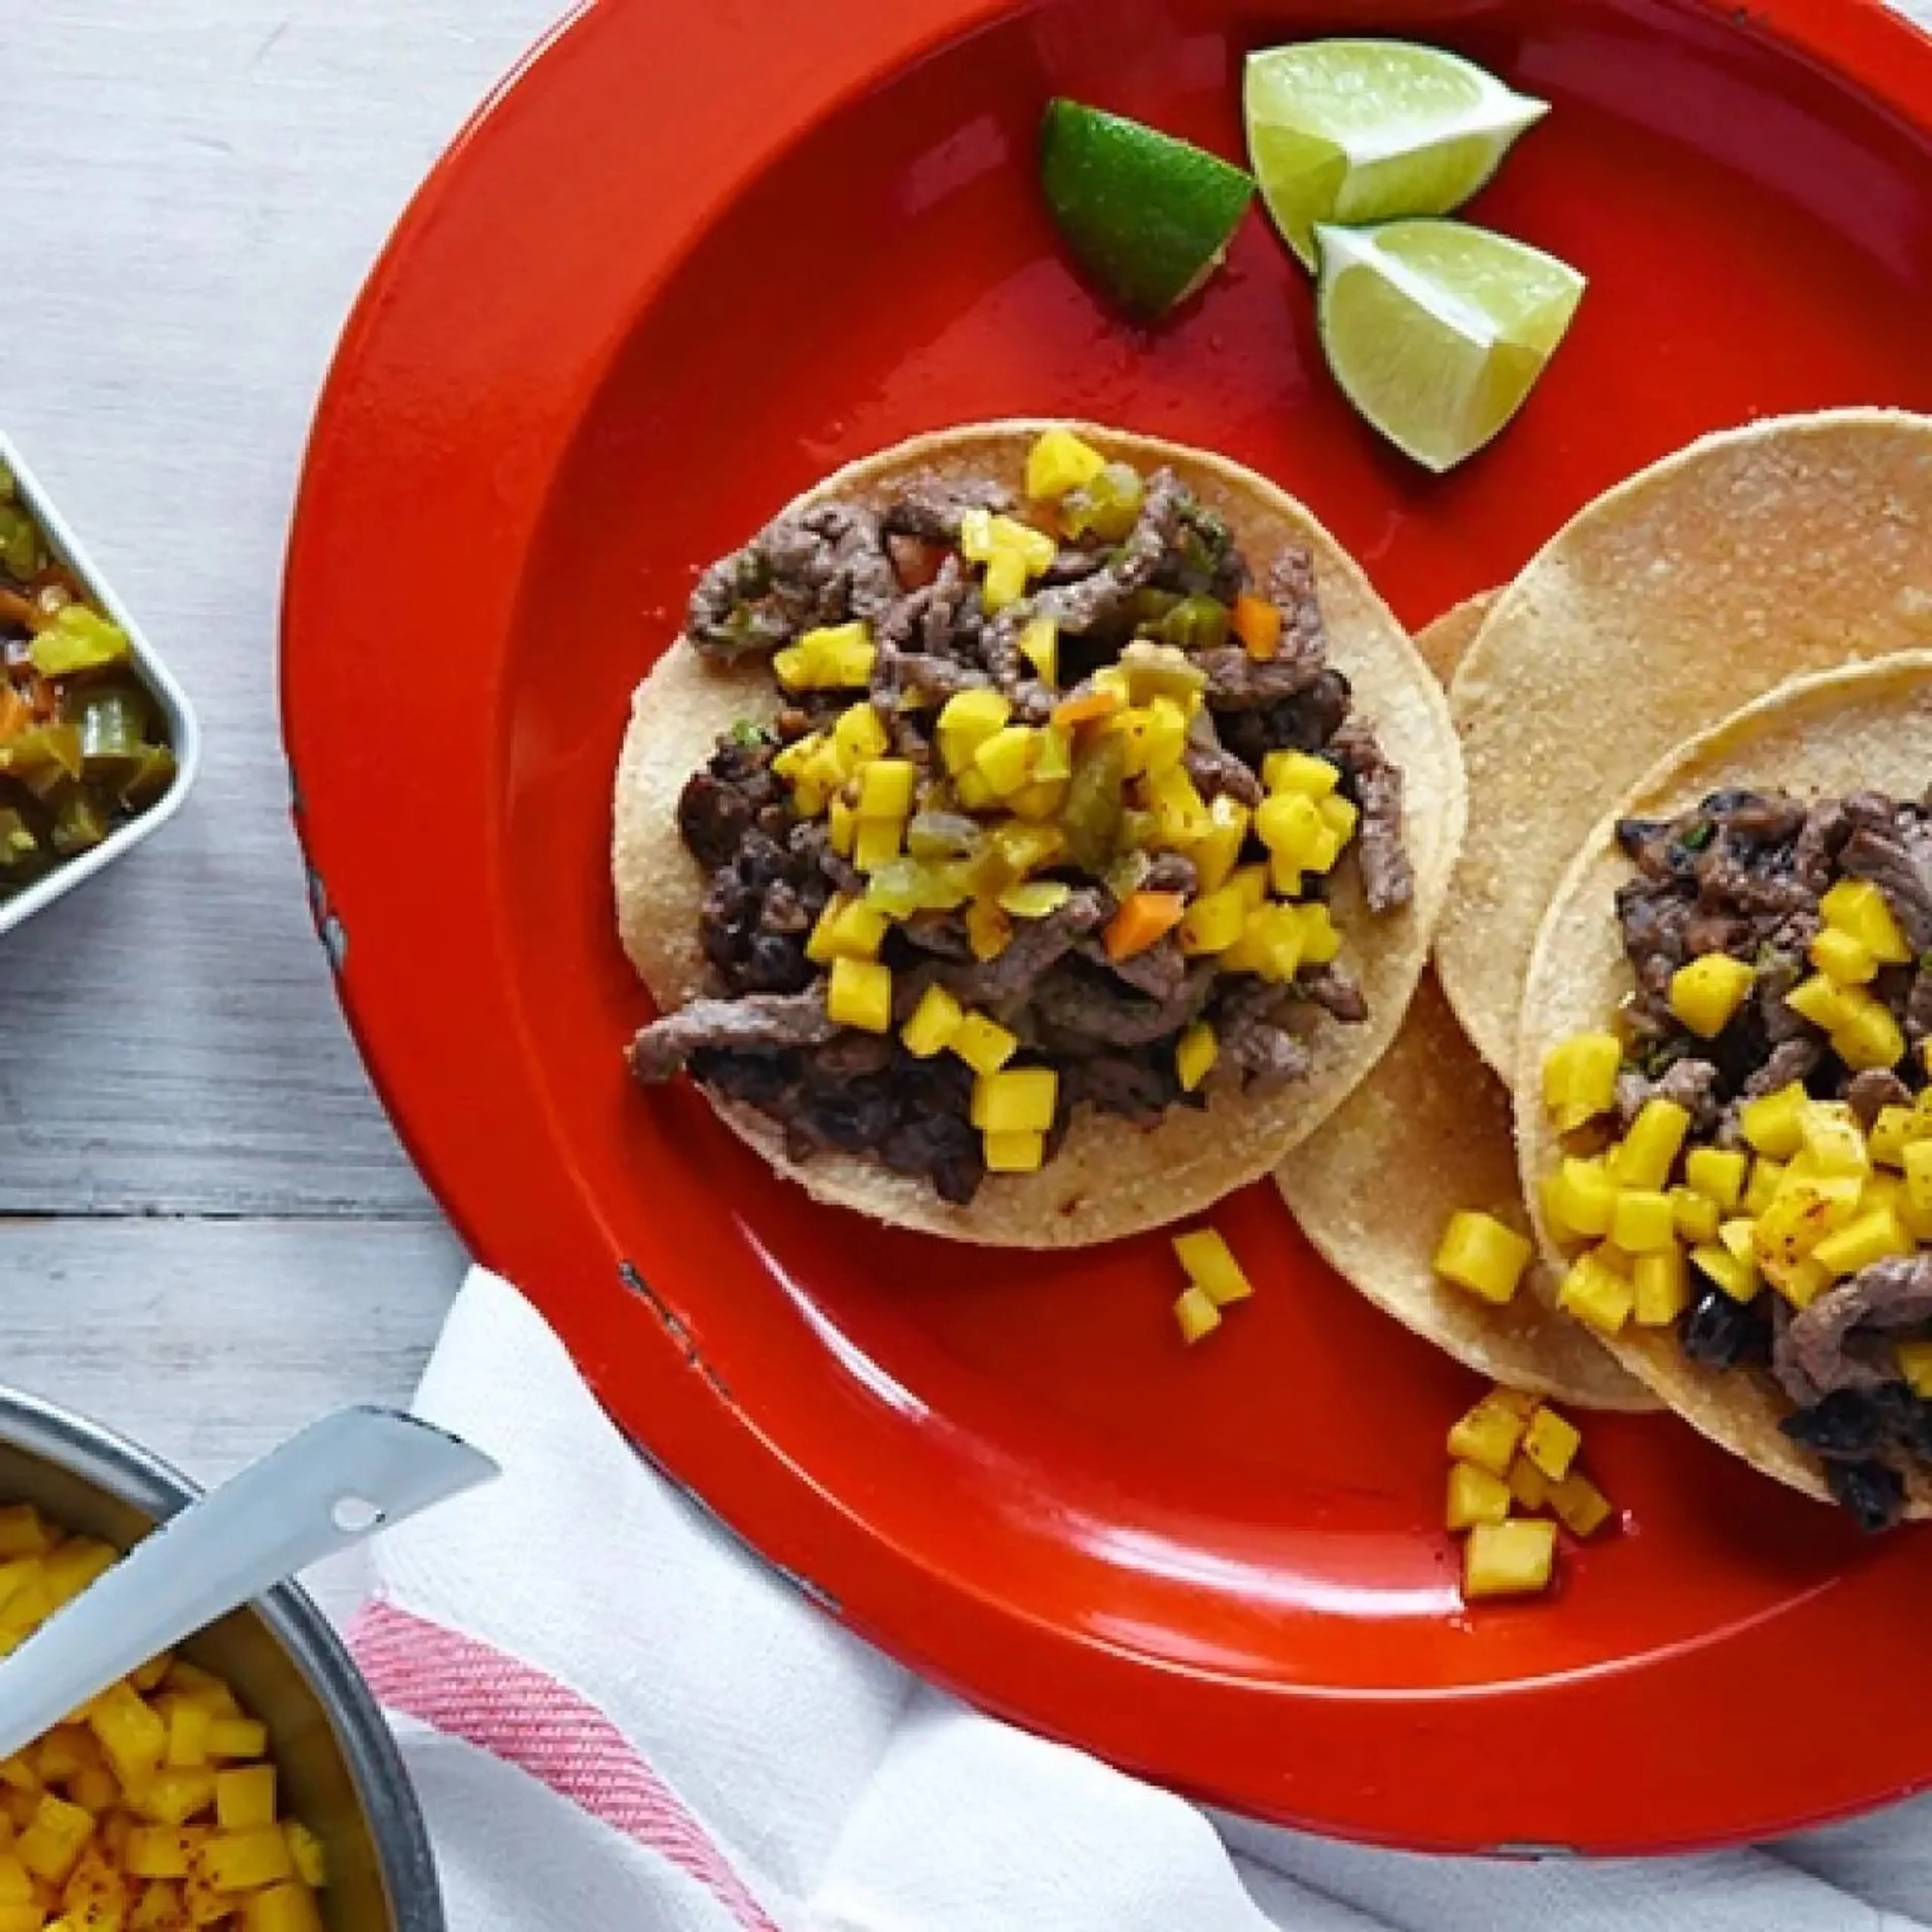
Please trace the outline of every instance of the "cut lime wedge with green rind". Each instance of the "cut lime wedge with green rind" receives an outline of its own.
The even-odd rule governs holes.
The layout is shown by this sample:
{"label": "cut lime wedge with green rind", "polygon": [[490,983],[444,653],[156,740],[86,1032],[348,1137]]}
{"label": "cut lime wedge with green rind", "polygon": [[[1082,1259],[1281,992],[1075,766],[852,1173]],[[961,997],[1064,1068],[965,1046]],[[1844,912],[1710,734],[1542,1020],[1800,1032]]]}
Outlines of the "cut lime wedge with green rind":
{"label": "cut lime wedge with green rind", "polygon": [[1318,223],[1370,224],[1397,217],[1444,214],[1462,205],[1489,181],[1518,136],[1547,111],[1547,104],[1517,94],[1482,68],[1444,50],[1396,40],[1332,39],[1281,46],[1250,54],[1244,69],[1244,104],[1250,158],[1267,206],[1287,242],[1306,266],[1315,265],[1312,230]]}
{"label": "cut lime wedge with green rind", "polygon": [[1416,462],[1438,473],[1449,470],[1490,441],[1519,410],[1568,328],[1586,286],[1584,277],[1564,262],[1516,240],[1462,222],[1420,218],[1360,230],[1321,224],[1314,233],[1320,254],[1316,323],[1336,380],[1365,419]]}
{"label": "cut lime wedge with green rind", "polygon": [[1042,188],[1049,208],[1072,253],[1094,282],[1128,313],[1142,320],[1156,319],[1194,292],[1217,267],[1256,189],[1248,174],[1200,148],[1138,122],[1066,99],[1050,101],[1042,124],[1040,163]]}

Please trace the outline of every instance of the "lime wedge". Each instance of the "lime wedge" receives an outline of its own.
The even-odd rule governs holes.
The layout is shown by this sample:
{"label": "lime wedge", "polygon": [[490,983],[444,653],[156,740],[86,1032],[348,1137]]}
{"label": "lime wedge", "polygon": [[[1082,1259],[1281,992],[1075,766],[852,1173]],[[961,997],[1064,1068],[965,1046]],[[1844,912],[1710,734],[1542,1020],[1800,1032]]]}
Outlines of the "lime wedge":
{"label": "lime wedge", "polygon": [[1219,264],[1255,190],[1247,174],[1198,148],[1139,123],[1058,98],[1047,107],[1042,128],[1040,164],[1042,187],[1049,208],[1071,250],[1093,280],[1126,310],[1142,320],[1156,317],[1196,291]]}
{"label": "lime wedge", "polygon": [[1396,217],[1447,213],[1469,199],[1492,176],[1517,136],[1547,111],[1547,104],[1516,94],[1479,67],[1439,50],[1397,40],[1336,39],[1286,46],[1250,54],[1246,64],[1244,105],[1250,157],[1268,208],[1289,244],[1307,266],[1316,263],[1312,232],[1316,223],[1368,224]]}
{"label": "lime wedge", "polygon": [[1460,222],[1420,218],[1360,230],[1320,225],[1317,325],[1330,368],[1342,388],[1366,419],[1409,457],[1434,472],[1445,471],[1491,440],[1517,411],[1564,333],[1586,287],[1585,278],[1561,260],[1512,238]]}

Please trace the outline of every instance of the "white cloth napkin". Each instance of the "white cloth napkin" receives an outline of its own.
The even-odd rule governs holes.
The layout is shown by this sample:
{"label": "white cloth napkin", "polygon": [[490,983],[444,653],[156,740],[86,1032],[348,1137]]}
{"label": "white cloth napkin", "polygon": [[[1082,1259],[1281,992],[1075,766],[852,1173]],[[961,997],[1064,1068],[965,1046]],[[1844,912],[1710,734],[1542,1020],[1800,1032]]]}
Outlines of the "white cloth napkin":
{"label": "white cloth napkin", "polygon": [[504,1480],[388,1534],[377,1546],[377,1590],[354,1632],[358,1657],[392,1714],[429,1817],[454,1932],[534,1932],[592,1927],[644,1932],[1356,1932],[1385,1924],[1412,1932],[1591,1931],[1629,1926],[1706,1932],[1902,1932],[1932,1924],[1932,1799],[1762,1851],[1664,1862],[1515,1864],[1379,1853],[1216,1816],[970,1711],[907,1675],[781,1584],[634,1456],[592,1400],[555,1336],[513,1288],[478,1270],[465,1286],[422,1387],[417,1408],[499,1459]]}

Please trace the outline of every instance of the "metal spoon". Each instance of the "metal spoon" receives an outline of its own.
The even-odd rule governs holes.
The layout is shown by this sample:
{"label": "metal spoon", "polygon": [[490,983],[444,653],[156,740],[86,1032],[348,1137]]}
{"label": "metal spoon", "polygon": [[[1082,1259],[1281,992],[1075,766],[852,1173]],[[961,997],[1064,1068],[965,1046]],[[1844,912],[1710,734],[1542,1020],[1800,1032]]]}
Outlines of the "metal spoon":
{"label": "metal spoon", "polygon": [[139,1666],[315,1562],[496,1476],[497,1465],[455,1438],[399,1412],[357,1406],[324,1417],[164,1524],[50,1619],[0,1665],[0,1758],[12,1755]]}

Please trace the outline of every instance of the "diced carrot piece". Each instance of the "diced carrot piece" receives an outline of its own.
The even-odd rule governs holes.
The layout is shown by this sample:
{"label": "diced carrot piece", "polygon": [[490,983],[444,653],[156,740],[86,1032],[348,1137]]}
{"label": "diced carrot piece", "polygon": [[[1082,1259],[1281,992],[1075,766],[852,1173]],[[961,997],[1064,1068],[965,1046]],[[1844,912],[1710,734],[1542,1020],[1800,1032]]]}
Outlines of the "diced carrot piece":
{"label": "diced carrot piece", "polygon": [[1063,728],[1111,716],[1123,707],[1124,700],[1118,691],[1094,689],[1066,699],[1052,710],[1052,723]]}
{"label": "diced carrot piece", "polygon": [[1279,652],[1283,620],[1279,608],[1271,601],[1244,591],[1238,595],[1233,607],[1232,628],[1252,658],[1262,662],[1273,659]]}
{"label": "diced carrot piece", "polygon": [[1144,951],[1179,923],[1185,912],[1185,896],[1179,892],[1141,891],[1130,895],[1106,928],[1104,937],[1105,948],[1109,959],[1120,960]]}

